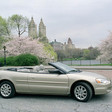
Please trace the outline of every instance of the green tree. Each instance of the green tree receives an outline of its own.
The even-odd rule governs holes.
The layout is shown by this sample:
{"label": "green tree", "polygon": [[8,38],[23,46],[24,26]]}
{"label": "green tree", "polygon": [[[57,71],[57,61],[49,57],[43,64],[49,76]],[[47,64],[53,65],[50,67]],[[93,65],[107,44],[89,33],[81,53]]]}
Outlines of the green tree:
{"label": "green tree", "polygon": [[72,58],[76,59],[80,59],[83,55],[83,53],[81,49],[79,48],[74,48],[76,49],[72,49],[68,51],[72,53],[68,53],[71,54]]}
{"label": "green tree", "polygon": [[65,56],[65,51],[63,50],[58,50],[56,51],[58,60],[61,61],[65,58],[66,58],[67,53]]}
{"label": "green tree", "polygon": [[23,33],[27,32],[28,24],[29,24],[29,20],[25,17],[24,17],[21,15],[14,14],[14,16],[13,14],[10,18],[9,16],[9,20],[13,30],[15,31],[16,30],[18,34],[19,38]]}
{"label": "green tree", "polygon": [[97,47],[93,48],[95,47],[90,47],[87,49],[83,49],[83,56],[84,58],[89,60],[91,59],[95,59],[99,56],[97,55],[100,55],[100,52]]}
{"label": "green tree", "polygon": [[8,20],[3,18],[0,16],[0,38],[2,36],[6,36],[4,37],[9,36],[10,36],[11,31],[10,27],[9,22]]}
{"label": "green tree", "polygon": [[90,59],[96,59],[100,54],[100,52],[97,47],[91,47],[87,48],[90,50],[89,56],[90,54]]}
{"label": "green tree", "polygon": [[88,49],[84,49],[83,51],[83,55],[84,59],[90,59],[89,53],[90,55],[90,50]]}

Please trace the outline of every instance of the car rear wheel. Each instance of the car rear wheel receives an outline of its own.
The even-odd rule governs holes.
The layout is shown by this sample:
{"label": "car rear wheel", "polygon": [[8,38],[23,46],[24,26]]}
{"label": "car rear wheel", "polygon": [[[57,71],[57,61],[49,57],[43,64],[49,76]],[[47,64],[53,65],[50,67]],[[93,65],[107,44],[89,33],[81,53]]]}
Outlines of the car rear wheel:
{"label": "car rear wheel", "polygon": [[2,97],[6,98],[10,98],[14,96],[15,94],[15,90],[14,86],[11,82],[7,81],[3,81],[0,85],[0,93]]}
{"label": "car rear wheel", "polygon": [[92,98],[92,90],[90,86],[88,86],[90,85],[84,82],[80,82],[78,83],[74,86],[74,87],[72,91],[72,96],[77,100],[82,102],[86,102]]}

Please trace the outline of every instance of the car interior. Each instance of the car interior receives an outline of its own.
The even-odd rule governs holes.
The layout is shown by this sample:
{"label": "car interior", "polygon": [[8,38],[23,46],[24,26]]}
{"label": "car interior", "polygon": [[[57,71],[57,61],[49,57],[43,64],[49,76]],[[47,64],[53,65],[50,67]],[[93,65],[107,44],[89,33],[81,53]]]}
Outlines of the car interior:
{"label": "car interior", "polygon": [[38,66],[35,66],[31,68],[32,67],[28,67],[16,68],[9,68],[6,70],[18,72],[28,73],[32,73],[45,74],[63,74],[61,71],[53,67],[51,68],[46,68],[42,65]]}

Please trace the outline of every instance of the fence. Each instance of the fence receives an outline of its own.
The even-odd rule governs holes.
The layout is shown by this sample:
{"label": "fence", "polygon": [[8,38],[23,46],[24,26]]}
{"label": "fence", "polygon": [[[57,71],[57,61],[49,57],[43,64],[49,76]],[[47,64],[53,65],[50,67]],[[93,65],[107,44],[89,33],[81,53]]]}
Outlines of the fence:
{"label": "fence", "polygon": [[99,60],[72,60],[68,61],[59,61],[61,62],[68,65],[99,65],[104,64],[108,64],[110,63],[105,61]]}

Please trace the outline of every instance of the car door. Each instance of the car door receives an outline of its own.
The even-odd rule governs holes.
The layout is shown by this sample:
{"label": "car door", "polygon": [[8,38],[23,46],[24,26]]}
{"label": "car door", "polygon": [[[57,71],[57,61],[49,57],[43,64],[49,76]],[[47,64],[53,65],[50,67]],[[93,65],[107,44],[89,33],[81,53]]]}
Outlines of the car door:
{"label": "car door", "polygon": [[16,92],[21,92],[25,93],[29,92],[28,83],[28,75],[29,73],[15,72],[14,71],[11,75],[11,72],[10,72],[12,79],[14,82],[16,88]]}
{"label": "car door", "polygon": [[41,74],[33,73],[28,76],[29,89],[31,93],[36,93],[41,94],[39,93],[44,94],[67,94],[68,88],[68,78],[66,74],[59,74],[61,75],[57,74]]}

